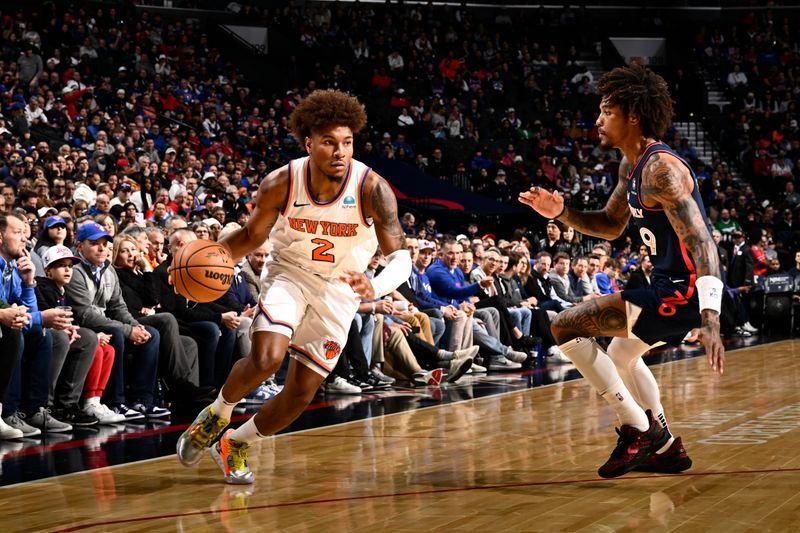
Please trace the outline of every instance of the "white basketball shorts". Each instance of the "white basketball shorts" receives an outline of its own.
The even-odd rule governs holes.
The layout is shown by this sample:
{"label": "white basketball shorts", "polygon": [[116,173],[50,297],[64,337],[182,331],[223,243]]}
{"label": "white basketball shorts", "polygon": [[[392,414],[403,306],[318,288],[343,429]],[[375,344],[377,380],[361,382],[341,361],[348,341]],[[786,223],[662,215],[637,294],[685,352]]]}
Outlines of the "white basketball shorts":
{"label": "white basketball shorts", "polygon": [[327,376],[336,365],[347,339],[351,323],[358,309],[359,301],[353,290],[345,283],[338,280],[327,280],[302,269],[273,261],[267,263],[268,272],[261,277],[261,288],[258,302],[259,308],[249,332],[268,331],[286,335],[290,340],[290,357],[323,376]]}

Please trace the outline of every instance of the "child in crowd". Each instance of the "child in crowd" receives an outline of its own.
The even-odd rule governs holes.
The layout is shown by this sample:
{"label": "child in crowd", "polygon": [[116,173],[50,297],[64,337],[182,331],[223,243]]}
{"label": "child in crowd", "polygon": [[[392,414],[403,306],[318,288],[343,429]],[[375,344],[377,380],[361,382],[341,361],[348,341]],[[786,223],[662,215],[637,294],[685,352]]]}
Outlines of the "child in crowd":
{"label": "child in crowd", "polygon": [[[100,332],[96,333],[89,329],[74,325],[70,339],[71,344],[70,351],[90,351],[93,356],[88,353],[68,353],[68,360],[87,360],[92,357],[88,373],[84,373],[85,380],[83,384],[83,409],[84,413],[97,419],[100,424],[110,424],[124,422],[126,416],[114,412],[100,401],[110,375],[115,356],[114,348],[110,345],[111,335]],[[74,265],[81,261],[70,249],[64,246],[57,245],[48,248],[43,257],[46,278],[38,278],[37,295],[40,310],[69,305],[64,289],[72,277]],[[75,343],[79,339],[83,339],[83,343]],[[92,342],[96,336],[96,342]]]}

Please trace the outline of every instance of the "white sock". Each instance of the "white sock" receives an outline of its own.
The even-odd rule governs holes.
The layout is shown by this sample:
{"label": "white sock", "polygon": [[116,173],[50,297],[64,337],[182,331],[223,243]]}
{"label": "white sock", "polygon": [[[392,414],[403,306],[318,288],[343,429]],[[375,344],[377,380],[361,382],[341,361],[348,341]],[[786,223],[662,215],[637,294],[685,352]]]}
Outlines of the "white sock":
{"label": "white sock", "polygon": [[252,417],[230,435],[231,439],[248,444],[252,444],[258,440],[265,437],[265,436],[259,433],[255,424],[254,417]]}
{"label": "white sock", "polygon": [[670,437],[668,441],[659,452],[667,449],[672,443],[674,439],[669,430],[660,397],[660,389],[651,371],[641,358],[652,346],[638,339],[632,338],[614,338],[611,342],[608,349],[608,355],[614,363],[621,378],[639,405],[645,410],[649,409],[665,430]]}
{"label": "white sock", "polygon": [[212,404],[212,408],[217,415],[221,418],[230,420],[234,408],[237,402],[232,403],[225,400],[223,396],[223,391],[219,392],[218,396]]}
{"label": "white sock", "polygon": [[649,429],[649,423],[646,415],[626,387],[609,356],[600,348],[593,338],[586,338],[578,337],[559,346],[562,351],[575,365],[578,370],[616,412],[619,418],[620,424],[632,426],[641,431]]}
{"label": "white sock", "polygon": [[91,405],[100,405],[101,401],[100,402],[101,398],[98,396],[94,397],[88,397],[84,399],[84,407]]}

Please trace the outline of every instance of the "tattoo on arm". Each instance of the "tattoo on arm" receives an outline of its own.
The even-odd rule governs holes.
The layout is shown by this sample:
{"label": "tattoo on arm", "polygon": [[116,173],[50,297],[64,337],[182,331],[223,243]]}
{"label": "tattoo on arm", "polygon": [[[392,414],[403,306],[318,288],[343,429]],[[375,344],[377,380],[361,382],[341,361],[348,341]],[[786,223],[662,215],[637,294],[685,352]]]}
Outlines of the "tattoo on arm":
{"label": "tattoo on arm", "polygon": [[[697,277],[708,275],[719,276],[720,270],[717,248],[703,218],[703,214],[691,195],[694,182],[687,174],[688,170],[680,163],[671,159],[654,158],[645,170],[642,182],[642,194],[658,201],[661,205],[672,226],[686,248],[693,255]],[[719,313],[705,308],[701,313],[703,328],[709,328],[713,332],[719,332]]]}
{"label": "tattoo on arm", "polygon": [[[385,179],[379,178],[372,189],[370,196],[370,200],[372,215],[377,227],[381,228],[384,235],[393,241],[394,249],[390,250],[383,250],[387,255],[392,252],[401,249],[406,249],[406,241],[405,234],[399,220],[396,199]],[[381,247],[385,248],[386,243],[381,242]]]}
{"label": "tattoo on arm", "polygon": [[627,336],[627,314],[624,308],[625,303],[621,300],[616,304],[610,304],[601,305],[596,301],[591,300],[563,311],[558,314],[554,322],[554,331],[557,335],[556,340],[560,343],[572,338],[610,335]]}
{"label": "tattoo on arm", "polygon": [[630,171],[630,167],[624,159],[620,169],[617,183],[609,198],[605,207],[598,211],[577,211],[567,208],[564,213],[559,219],[582,233],[608,239],[615,239],[622,233],[630,217],[627,198],[627,176]]}
{"label": "tattoo on arm", "polygon": [[655,158],[648,165],[642,181],[642,192],[645,197],[657,200],[661,205],[672,226],[687,249],[693,256],[698,277],[706,275],[719,276],[719,261],[716,246],[706,225],[699,207],[691,195],[694,183],[686,174],[687,170],[679,163],[660,158]]}

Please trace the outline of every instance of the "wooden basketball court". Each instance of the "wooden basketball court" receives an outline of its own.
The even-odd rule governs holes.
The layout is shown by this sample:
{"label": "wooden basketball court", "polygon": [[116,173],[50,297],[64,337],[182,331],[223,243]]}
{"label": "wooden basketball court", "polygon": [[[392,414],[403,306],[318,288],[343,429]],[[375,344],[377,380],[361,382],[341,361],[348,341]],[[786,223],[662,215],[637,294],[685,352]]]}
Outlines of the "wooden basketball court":
{"label": "wooden basketball court", "polygon": [[615,442],[613,411],[581,380],[280,436],[266,441],[250,452],[257,479],[252,487],[226,486],[216,465],[206,456],[197,469],[185,469],[173,456],[1,488],[6,531],[377,531],[414,532],[438,530],[473,531],[793,531],[800,515],[800,344],[790,340],[729,352],[726,375],[712,375],[703,356],[654,367],[674,433],[682,437],[695,466],[682,475],[629,474],[614,480],[599,479],[595,469],[606,459]]}

